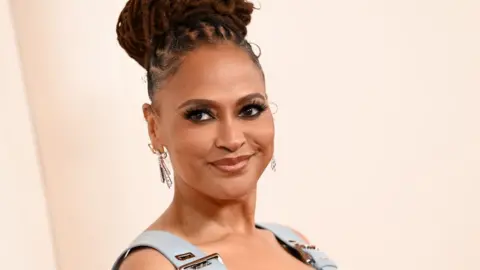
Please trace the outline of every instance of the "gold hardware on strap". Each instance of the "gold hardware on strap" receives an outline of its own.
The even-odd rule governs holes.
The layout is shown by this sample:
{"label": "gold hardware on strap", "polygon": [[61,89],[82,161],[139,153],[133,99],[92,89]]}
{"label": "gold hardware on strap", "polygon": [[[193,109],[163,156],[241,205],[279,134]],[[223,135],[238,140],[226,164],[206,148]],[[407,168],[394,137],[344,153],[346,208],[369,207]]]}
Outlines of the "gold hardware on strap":
{"label": "gold hardware on strap", "polygon": [[192,262],[186,264],[179,267],[177,270],[187,270],[192,269],[190,270],[196,269],[200,269],[207,266],[211,264],[210,260],[216,259],[220,262],[223,263],[218,253],[214,253],[214,254],[209,255],[201,258]]}
{"label": "gold hardware on strap", "polygon": [[196,256],[193,253],[189,252],[188,253],[180,254],[175,256],[176,259],[182,261],[193,258]]}

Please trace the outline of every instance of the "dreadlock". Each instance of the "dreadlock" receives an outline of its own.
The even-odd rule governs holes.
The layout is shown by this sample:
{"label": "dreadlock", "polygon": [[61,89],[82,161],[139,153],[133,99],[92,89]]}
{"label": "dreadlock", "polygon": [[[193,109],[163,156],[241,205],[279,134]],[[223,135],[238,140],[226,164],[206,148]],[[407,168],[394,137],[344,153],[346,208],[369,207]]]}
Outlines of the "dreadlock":
{"label": "dreadlock", "polygon": [[126,4],[119,17],[116,30],[119,44],[127,53],[131,57],[147,71],[148,90],[149,98],[153,100],[154,89],[158,88],[165,79],[174,73],[179,66],[183,55],[203,44],[213,44],[227,41],[235,44],[244,49],[261,69],[257,55],[253,52],[251,44],[245,39],[247,32],[247,25],[250,23],[254,5],[246,0],[129,0]]}

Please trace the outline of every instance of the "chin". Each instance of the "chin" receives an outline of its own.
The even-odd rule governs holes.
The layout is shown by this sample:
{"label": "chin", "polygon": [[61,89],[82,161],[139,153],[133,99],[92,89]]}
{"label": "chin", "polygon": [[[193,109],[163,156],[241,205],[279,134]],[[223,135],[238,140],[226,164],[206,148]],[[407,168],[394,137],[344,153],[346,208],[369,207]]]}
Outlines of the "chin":
{"label": "chin", "polygon": [[227,179],[211,179],[216,182],[211,185],[216,188],[213,188],[209,190],[211,197],[221,200],[239,200],[243,199],[251,194],[255,191],[257,186],[258,178],[254,178],[250,176],[241,176],[237,177],[231,177]]}

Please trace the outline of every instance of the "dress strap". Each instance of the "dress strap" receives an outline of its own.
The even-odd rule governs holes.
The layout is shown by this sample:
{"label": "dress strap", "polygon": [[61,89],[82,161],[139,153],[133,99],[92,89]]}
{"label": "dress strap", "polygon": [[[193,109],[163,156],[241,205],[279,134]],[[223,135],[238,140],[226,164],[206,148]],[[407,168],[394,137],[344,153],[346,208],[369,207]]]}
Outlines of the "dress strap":
{"label": "dress strap", "polygon": [[119,257],[114,264],[112,270],[118,270],[121,264],[132,250],[139,248],[151,248],[159,252],[172,263],[173,266],[178,270],[202,269],[209,270],[226,270],[226,268],[218,254],[207,255],[198,248],[186,241],[170,233],[163,231],[154,231],[153,230],[143,232]]}
{"label": "dress strap", "polygon": [[299,235],[290,228],[279,224],[271,223],[261,223],[256,226],[261,229],[265,229],[270,231],[276,236],[277,240],[291,249],[291,250],[296,252],[301,260],[319,270],[336,270],[337,266],[334,262],[329,259],[326,254],[320,251],[314,246],[309,244]]}

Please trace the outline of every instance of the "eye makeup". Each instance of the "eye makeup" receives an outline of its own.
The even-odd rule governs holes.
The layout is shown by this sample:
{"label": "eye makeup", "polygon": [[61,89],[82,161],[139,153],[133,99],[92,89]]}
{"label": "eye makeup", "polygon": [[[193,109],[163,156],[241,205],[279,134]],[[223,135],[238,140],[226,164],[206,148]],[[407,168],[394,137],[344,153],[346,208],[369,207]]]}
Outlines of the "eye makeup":
{"label": "eye makeup", "polygon": [[[190,100],[185,103],[183,111],[183,118],[192,122],[197,123],[203,123],[209,121],[214,120],[219,118],[220,113],[217,107],[221,107],[221,106],[212,101],[202,100]],[[238,118],[246,120],[253,120],[260,116],[263,112],[269,108],[269,107],[265,99],[262,95],[256,93],[252,95],[247,96],[241,99],[237,103],[237,108],[236,113]]]}
{"label": "eye makeup", "polygon": [[243,118],[252,119],[256,118],[262,114],[268,107],[268,105],[263,100],[253,99],[242,106],[241,110],[240,108],[239,116]]}

